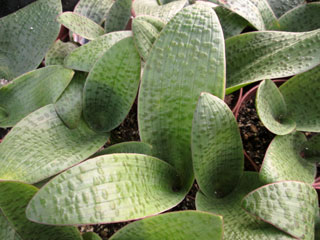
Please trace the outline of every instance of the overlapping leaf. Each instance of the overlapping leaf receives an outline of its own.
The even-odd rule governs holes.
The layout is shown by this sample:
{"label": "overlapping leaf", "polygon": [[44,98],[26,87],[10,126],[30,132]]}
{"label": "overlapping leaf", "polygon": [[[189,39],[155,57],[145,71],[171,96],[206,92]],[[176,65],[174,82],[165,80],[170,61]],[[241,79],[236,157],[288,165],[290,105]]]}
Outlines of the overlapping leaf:
{"label": "overlapping leaf", "polygon": [[15,79],[9,84],[0,88],[0,107],[4,109],[4,116],[0,122],[0,127],[10,127],[14,125],[30,113],[45,105],[55,102],[70,82],[74,73],[73,71],[60,66],[51,66],[39,69],[25,74]]}
{"label": "overlapping leaf", "polygon": [[278,18],[291,9],[294,8],[299,5],[305,3],[305,0],[267,0],[273,11]]}
{"label": "overlapping leaf", "polygon": [[16,125],[6,136],[0,145],[0,179],[17,180],[32,183],[38,182],[58,173],[63,170],[73,165],[82,161],[94,153],[103,146],[107,139],[108,135],[98,135],[90,130],[82,120],[77,129],[71,130],[62,122],[56,113],[54,105],[50,104],[30,114]]}
{"label": "overlapping leaf", "polygon": [[99,235],[93,232],[86,232],[88,233],[84,233],[82,236],[83,240],[102,240]]}
{"label": "overlapping leaf", "polygon": [[66,42],[66,43],[59,40],[57,40],[47,53],[45,58],[45,62],[46,66],[51,65],[63,65],[65,57],[75,49],[77,48],[77,44],[76,46],[75,44],[70,42]]}
{"label": "overlapping leaf", "polygon": [[26,211],[27,217],[32,220],[38,222],[52,224],[90,224],[108,222],[115,222],[129,220],[149,216],[167,210],[180,202],[185,197],[185,192],[181,191],[174,191],[179,185],[179,179],[174,168],[165,162],[153,157],[139,154],[110,154],[91,159],[68,170],[59,175],[41,189],[38,193],[31,201]]}
{"label": "overlapping leaf", "polygon": [[320,161],[320,136],[319,134],[314,136],[306,142],[303,146],[302,152],[304,156],[304,160],[305,159],[310,162],[315,162],[319,163]]}
{"label": "overlapping leaf", "polygon": [[56,18],[62,11],[61,1],[53,0],[39,0],[16,12],[0,19],[0,34],[1,38],[0,43],[0,78],[10,79],[10,80],[22,74],[32,70],[38,67],[46,53],[58,35],[60,26],[56,19]]}
{"label": "overlapping leaf", "polygon": [[105,32],[108,33],[110,32],[124,30],[131,16],[131,12],[132,0],[116,0],[114,4],[111,7],[108,12],[104,26]]}

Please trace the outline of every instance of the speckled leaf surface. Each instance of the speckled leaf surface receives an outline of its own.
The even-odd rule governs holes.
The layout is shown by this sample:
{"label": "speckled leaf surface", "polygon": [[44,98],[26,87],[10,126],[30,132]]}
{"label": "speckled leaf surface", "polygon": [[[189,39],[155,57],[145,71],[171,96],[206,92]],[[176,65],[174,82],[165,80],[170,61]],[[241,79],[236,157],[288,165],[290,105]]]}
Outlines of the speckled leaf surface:
{"label": "speckled leaf surface", "polygon": [[302,151],[305,159],[310,162],[319,163],[320,161],[320,135],[318,134],[319,135],[315,135],[305,143],[303,144]]}
{"label": "speckled leaf surface", "polygon": [[306,140],[305,136],[299,132],[295,132],[284,136],[276,136],[273,140],[269,146],[265,155],[263,163],[260,172],[260,178],[263,182],[268,183],[272,183],[277,181],[288,180],[293,180],[300,181],[308,183],[313,183],[316,172],[316,166],[304,159],[300,156],[300,152]]}
{"label": "speckled leaf surface", "polygon": [[[296,130],[301,131],[320,132],[320,104],[319,106],[320,98],[319,90],[320,88],[320,65],[308,71],[300,74],[292,78],[284,84],[279,88],[284,98],[287,105],[288,111],[296,123]],[[314,52],[318,52],[318,50],[312,48]],[[305,56],[304,59],[307,60],[309,56]],[[320,43],[320,35],[317,42]],[[317,57],[320,58],[320,53]]]}
{"label": "speckled leaf surface", "polygon": [[82,94],[87,75],[86,73],[80,72],[76,72],[71,82],[56,102],[55,104],[55,108],[58,115],[65,125],[72,129],[76,128],[81,120],[82,110]]}
{"label": "speckled leaf surface", "polygon": [[271,184],[262,187],[248,194],[242,201],[242,207],[252,214],[271,224],[296,238],[309,240],[314,239],[315,219],[318,215],[318,198],[317,193],[313,187],[307,183],[291,181],[285,181]]}
{"label": "speckled leaf surface", "polygon": [[61,121],[56,112],[53,104],[50,104],[30,114],[16,125],[6,136],[0,145],[0,179],[25,181],[23,182],[35,183],[54,175],[67,168],[82,161],[97,151],[107,141],[108,135],[98,135],[90,130],[82,120],[77,129],[71,130]]}
{"label": "speckled leaf surface", "polygon": [[267,0],[273,11],[278,18],[291,9],[301,4],[305,3],[305,0]]}
{"label": "speckled leaf surface", "polygon": [[223,100],[208,93],[202,93],[199,99],[194,116],[192,126],[192,158],[195,177],[201,190],[205,195],[215,197],[222,197],[230,193],[236,186],[242,174],[244,162],[243,157],[243,150],[241,138],[237,123],[232,112]]}
{"label": "speckled leaf surface", "polygon": [[131,31],[118,31],[120,32],[115,32],[104,35],[76,49],[72,52],[65,58],[64,65],[65,67],[81,71],[89,72],[92,68],[95,63],[103,54],[106,51],[112,46],[119,41],[125,38],[132,36]]}
{"label": "speckled leaf surface", "polygon": [[224,225],[224,239],[241,240],[255,240],[259,239],[266,240],[274,239],[283,240],[295,239],[275,228],[271,225],[263,222],[253,217],[241,208],[241,202],[244,196],[253,190],[263,185],[260,181],[258,173],[252,172],[245,172],[238,185],[232,193],[223,198],[211,198],[198,191],[196,198],[196,206],[197,210],[210,212],[221,215],[223,217]]}
{"label": "speckled leaf surface", "polygon": [[90,19],[73,12],[64,12],[64,13],[60,15],[57,19],[58,22],[62,24],[71,31],[87,39],[92,40],[104,34],[104,29],[99,25]]}
{"label": "speckled leaf surface", "polygon": [[286,104],[282,95],[275,83],[270,80],[265,80],[260,83],[256,96],[256,107],[258,115],[264,126],[271,132],[277,135],[284,135],[288,134],[294,130],[296,125],[294,120],[291,118],[289,113],[288,113]]}
{"label": "speckled leaf surface", "polygon": [[189,185],[192,181],[191,138],[192,121],[194,112],[200,93],[204,91],[212,93],[222,99],[224,98],[225,75],[225,62],[223,33],[217,17],[213,10],[199,5],[194,5],[183,9],[167,24],[156,41],[149,55],[145,66],[139,93],[138,116],[139,130],[142,141],[151,144],[160,158],[173,165]]}
{"label": "speckled leaf surface", "polygon": [[82,235],[83,240],[102,240],[100,236],[97,234],[93,232],[87,232]]}
{"label": "speckled leaf surface", "polygon": [[223,234],[223,221],[221,216],[214,215],[214,214],[197,211],[180,211],[178,212],[172,212],[144,219],[130,224],[121,229],[109,239],[112,240],[139,240],[143,239],[154,240],[168,240],[172,239],[179,240],[192,240],[196,239],[207,240],[222,240]]}
{"label": "speckled leaf surface", "polygon": [[26,212],[29,219],[38,222],[52,224],[84,224],[105,223],[123,221],[135,219],[153,215],[171,208],[180,202],[184,197],[186,192],[174,190],[180,182],[176,172],[173,167],[161,160],[153,157],[139,154],[110,154],[91,159],[72,168],[59,175],[41,189],[35,197],[30,202]]}
{"label": "speckled leaf surface", "polygon": [[148,16],[139,16],[135,18],[134,18],[132,22],[132,29],[135,45],[136,46],[139,53],[143,60],[146,61],[148,55],[153,45],[153,44],[158,37],[161,31],[165,24],[159,19],[154,17]]}
{"label": "speckled leaf surface", "polygon": [[59,40],[57,40],[51,48],[50,48],[45,57],[45,64],[46,66],[51,65],[63,65],[65,57],[75,49],[77,48],[77,45],[71,42],[63,42]]}
{"label": "speckled leaf surface", "polygon": [[62,240],[60,239],[69,240],[82,240],[80,233],[75,227],[64,227],[48,226],[30,222],[25,215],[25,211],[28,203],[38,190],[38,189],[30,185],[19,182],[4,181],[0,181],[0,224],[1,222],[0,235],[1,239],[6,240]]}
{"label": "speckled leaf surface", "polygon": [[233,37],[226,40],[226,56],[228,69],[227,76],[227,94],[253,82],[266,79],[278,78],[290,76],[306,71],[320,64],[320,29],[309,32],[297,33],[274,31],[265,31],[248,33]]}
{"label": "speckled leaf surface", "polygon": [[7,117],[0,121],[0,127],[10,127],[14,125],[30,113],[48,104],[55,102],[70,82],[73,76],[74,72],[61,66],[50,66],[48,67],[39,69],[25,74],[15,79],[10,83],[0,88],[0,106],[7,112]]}
{"label": "speckled leaf surface", "polygon": [[86,81],[83,96],[83,111],[84,117],[90,127],[99,132],[107,132],[117,127],[125,118],[129,112],[137,94],[140,80],[141,63],[139,54],[134,45],[133,38],[126,38],[113,45],[109,50],[105,52],[101,58],[96,63],[90,72]]}
{"label": "speckled leaf surface", "polygon": [[109,10],[107,15],[106,18],[104,28],[106,33],[123,30],[125,29],[128,22],[131,16],[131,12],[132,0],[116,0]]}
{"label": "speckled leaf surface", "polygon": [[60,24],[56,21],[56,17],[60,14],[62,10],[61,1],[53,0],[39,0],[21,9],[14,13],[0,19],[0,36],[2,36],[0,40],[0,79],[3,78],[10,80],[22,74],[32,70],[38,67],[50,47],[54,42],[59,32]]}

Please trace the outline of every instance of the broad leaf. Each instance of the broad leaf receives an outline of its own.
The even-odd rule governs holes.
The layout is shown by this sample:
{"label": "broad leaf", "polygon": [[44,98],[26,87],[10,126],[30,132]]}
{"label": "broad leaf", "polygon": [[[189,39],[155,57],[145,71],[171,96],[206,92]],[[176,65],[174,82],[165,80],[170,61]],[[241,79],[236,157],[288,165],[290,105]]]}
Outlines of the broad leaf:
{"label": "broad leaf", "polygon": [[288,134],[294,130],[296,125],[294,121],[290,116],[290,114],[287,110],[287,107],[282,95],[277,86],[270,80],[265,80],[260,83],[257,93],[256,98],[256,106],[259,117],[265,127],[270,131],[275,134],[280,135],[284,135]]}
{"label": "broad leaf", "polygon": [[308,183],[313,183],[316,172],[316,166],[304,159],[300,156],[300,152],[306,140],[305,136],[299,132],[295,132],[289,135],[281,136],[276,136],[273,140],[269,146],[265,155],[263,163],[260,172],[260,178],[263,182],[268,183],[272,183],[277,181],[288,180],[293,180],[300,181]]}
{"label": "broad leaf", "polygon": [[4,108],[0,107],[0,123],[4,121],[8,118],[9,114],[8,113]]}
{"label": "broad leaf", "polygon": [[222,217],[208,213],[196,211],[180,211],[178,212],[172,212],[144,219],[130,224],[121,229],[109,239],[112,240],[142,240],[140,239],[157,240],[161,239],[164,240],[174,239],[179,240],[193,240],[197,239],[206,240],[221,240],[223,236],[223,222]]}
{"label": "broad leaf", "polygon": [[107,140],[108,135],[97,135],[90,130],[82,120],[77,129],[71,130],[65,126],[56,113],[54,105],[50,104],[30,114],[16,125],[6,136],[0,145],[0,179],[17,180],[32,183],[38,182],[58,173],[63,170],[86,159],[102,147]]}
{"label": "broad leaf", "polygon": [[192,127],[192,158],[195,176],[198,184],[201,190],[205,195],[215,197],[223,197],[232,191],[237,184],[242,174],[244,162],[243,159],[243,150],[241,138],[237,123],[232,112],[224,102],[224,101],[208,93],[202,93],[199,99],[197,107],[194,116]]}
{"label": "broad leaf", "polygon": [[131,15],[131,12],[132,0],[116,0],[108,12],[105,23],[104,28],[106,33],[123,30],[126,28],[127,24],[130,19]]}
{"label": "broad leaf", "polygon": [[102,240],[100,236],[97,234],[93,232],[87,232],[82,235],[83,240]]}
{"label": "broad leaf", "polygon": [[50,66],[48,67],[42,68],[25,74],[15,79],[10,83],[0,88],[0,106],[5,110],[7,117],[0,121],[0,127],[10,127],[14,125],[30,113],[48,104],[55,102],[70,82],[74,73],[73,71],[60,66]]}
{"label": "broad leaf", "polygon": [[50,224],[85,224],[106,223],[130,220],[156,214],[164,211],[178,204],[184,197],[186,192],[173,191],[179,186],[179,179],[174,168],[165,162],[153,157],[139,154],[112,154],[98,157],[82,163],[64,172],[56,177],[41,189],[38,193],[31,201],[26,211],[27,217],[33,221]]}
{"label": "broad leaf", "polygon": [[256,81],[273,78],[278,78],[290,76],[306,71],[320,64],[320,41],[317,40],[320,38],[320,29],[314,31],[301,33],[281,32],[277,31],[261,32],[255,32],[243,34],[230,38],[226,40],[226,54],[228,70],[227,75],[227,93],[230,93],[244,86]]}
{"label": "broad leaf", "polygon": [[310,162],[319,163],[320,161],[320,136],[319,134],[314,136],[305,143],[303,145],[302,154],[304,155],[304,159],[305,159]]}
{"label": "broad leaf", "polygon": [[243,200],[242,205],[248,212],[271,224],[296,238],[309,240],[314,239],[315,219],[318,215],[318,198],[317,193],[311,185],[301,182],[289,181],[285,181],[264,186],[248,194]]}
{"label": "broad leaf", "polygon": [[270,5],[273,10],[273,11],[278,18],[291,9],[301,4],[305,3],[305,0],[266,0],[268,1]]}
{"label": "broad leaf", "polygon": [[2,36],[0,42],[0,78],[10,79],[10,80],[22,74],[32,70],[38,67],[50,47],[58,35],[59,31],[60,25],[56,20],[56,18],[62,11],[61,1],[53,0],[39,0],[21,9],[14,13],[0,19],[0,36]]}
{"label": "broad leaf", "polygon": [[131,31],[121,31],[119,32],[115,32],[104,35],[76,49],[68,55],[65,59],[64,63],[65,67],[81,71],[89,72],[95,63],[109,48],[122,39],[132,36]]}
{"label": "broad leaf", "polygon": [[25,215],[26,206],[31,199],[38,190],[34,187],[30,185],[19,182],[4,181],[0,181],[0,224],[1,222],[0,235],[1,239],[6,240],[77,240],[81,240],[80,232],[74,227],[64,227],[48,226],[30,222]]}
{"label": "broad leaf", "polygon": [[201,5],[194,5],[183,9],[165,26],[155,43],[148,57],[144,70],[139,94],[138,119],[141,140],[152,145],[159,157],[173,165],[189,187],[193,181],[191,153],[191,132],[193,115],[200,93],[204,91],[210,92],[222,99],[224,98],[225,75],[225,62],[223,33],[217,17],[214,11]]}
{"label": "broad leaf", "polygon": [[129,112],[137,94],[140,78],[141,65],[140,64],[140,57],[134,45],[133,39],[132,37],[121,40],[105,52],[101,58],[96,63],[90,72],[86,81],[83,98],[83,111],[84,117],[90,127],[97,131],[106,132],[110,131],[118,126],[125,118]]}
{"label": "broad leaf", "polygon": [[[296,129],[299,131],[303,131],[320,132],[320,104],[319,106],[320,98],[319,90],[320,86],[320,65],[304,73],[298,75],[292,78],[284,84],[279,88],[282,94],[287,105],[288,111],[296,123]],[[320,47],[319,50],[312,47],[312,51],[316,52],[320,52]],[[312,57],[308,56],[302,57],[306,61]],[[320,39],[320,30],[319,32],[318,39]],[[314,57],[320,59],[320,55],[319,53],[318,57]]]}
{"label": "broad leaf", "polygon": [[60,15],[57,19],[58,21],[71,31],[75,32],[77,34],[87,39],[92,40],[104,34],[104,29],[93,21],[88,18],[87,18],[76,13],[70,12],[64,12],[64,13]]}
{"label": "broad leaf", "polygon": [[57,40],[47,53],[45,58],[45,62],[46,66],[51,65],[63,65],[65,57],[71,52],[78,47],[74,43],[68,42],[66,43],[59,40]]}

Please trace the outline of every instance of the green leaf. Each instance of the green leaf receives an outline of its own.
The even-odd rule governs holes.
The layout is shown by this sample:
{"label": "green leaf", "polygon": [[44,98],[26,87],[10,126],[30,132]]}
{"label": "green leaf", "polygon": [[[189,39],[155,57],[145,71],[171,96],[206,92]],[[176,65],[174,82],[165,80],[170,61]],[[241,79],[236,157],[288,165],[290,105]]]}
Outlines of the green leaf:
{"label": "green leaf", "polygon": [[82,163],[64,172],[56,177],[41,189],[38,193],[31,201],[26,211],[27,217],[32,220],[43,223],[64,225],[67,224],[84,224],[107,223],[131,220],[156,214],[164,211],[178,204],[184,197],[187,192],[181,191],[177,192],[172,190],[179,186],[179,179],[174,168],[165,162],[153,157],[139,154],[112,154],[98,157]]}
{"label": "green leaf", "polygon": [[90,72],[86,81],[83,98],[83,109],[84,117],[90,127],[99,132],[107,132],[117,127],[125,118],[129,112],[137,94],[140,78],[141,64],[140,57],[134,45],[133,38],[126,38],[113,45],[109,50],[105,52],[101,58],[96,63]]}
{"label": "green leaf", "polygon": [[267,0],[273,11],[278,18],[291,9],[301,4],[305,3],[305,0]]}
{"label": "green leaf", "polygon": [[202,93],[199,100],[194,116],[192,128],[192,158],[195,177],[200,188],[203,193],[208,196],[219,197],[223,197],[232,191],[236,186],[243,172],[243,167],[244,163],[243,156],[243,150],[241,138],[237,123],[232,112],[224,101],[208,93]]}
{"label": "green leaf", "polygon": [[298,32],[302,32],[311,31],[320,28],[320,3],[310,3],[308,4],[304,4],[297,7],[293,9],[285,14],[279,19],[280,29],[281,31]]}
{"label": "green leaf", "polygon": [[60,15],[57,19],[58,22],[62,24],[71,31],[72,31],[81,36],[89,40],[92,40],[104,34],[104,29],[99,25],[90,19],[73,12],[64,12],[64,13]]}
{"label": "green leaf", "polygon": [[82,235],[83,240],[102,240],[100,236],[97,234],[93,232],[87,232]]}
{"label": "green leaf", "polygon": [[154,240],[163,239],[161,240],[175,239],[192,240],[196,239],[207,240],[222,240],[223,234],[223,222],[222,217],[209,213],[194,211],[181,211],[177,212],[172,212],[144,219],[130,224],[121,229],[109,239],[112,240],[139,240],[143,239]]}
{"label": "green leaf", "polygon": [[286,104],[282,95],[276,84],[269,80],[265,80],[260,83],[256,96],[256,106],[258,115],[264,126],[271,132],[278,135],[286,135],[295,130],[296,125],[293,119],[291,118],[289,113],[288,113]]}
{"label": "green leaf", "polygon": [[29,183],[35,183],[54,175],[67,168],[82,161],[94,153],[103,146],[107,139],[108,135],[97,135],[89,129],[82,120],[77,129],[71,130],[65,126],[56,113],[54,105],[50,104],[30,114],[16,125],[6,136],[0,145],[0,179],[15,180],[23,181]]}
{"label": "green leaf", "polygon": [[74,73],[73,71],[60,66],[51,66],[42,68],[25,74],[15,79],[10,83],[0,88],[0,106],[7,111],[8,116],[0,122],[0,127],[10,127],[14,125],[30,113],[48,104],[55,102],[70,82]]}
{"label": "green leaf", "polygon": [[241,206],[250,213],[273,225],[294,237],[300,239],[314,239],[315,219],[318,214],[318,198],[317,193],[311,185],[302,182],[288,181],[284,181],[264,186],[248,194],[243,200]]}
{"label": "green leaf", "polygon": [[305,143],[304,142],[302,149],[303,147],[302,153],[303,151],[304,159],[305,159],[310,162],[317,163],[319,163],[320,161],[320,136],[319,134],[314,136]]}
{"label": "green leaf", "polygon": [[58,35],[60,27],[60,24],[56,21],[56,17],[60,14],[62,10],[61,1],[53,0],[39,0],[21,9],[14,13],[0,19],[0,36],[2,36],[0,43],[0,78],[10,79],[10,80],[22,74],[32,70],[38,67],[50,47],[54,42]]}
{"label": "green leaf", "polygon": [[132,36],[131,31],[121,31],[119,32],[115,32],[104,35],[76,49],[68,55],[65,59],[64,63],[65,67],[81,71],[89,72],[92,68],[95,63],[104,53],[106,51],[112,46],[119,41],[125,38]]}
{"label": "green leaf", "polygon": [[47,53],[45,58],[45,62],[46,66],[51,65],[63,65],[65,57],[71,52],[78,47],[77,46],[77,45],[71,42],[66,42],[66,43],[59,40],[57,40]]}
{"label": "green leaf", "polygon": [[123,30],[126,28],[127,24],[130,19],[131,15],[131,12],[132,0],[116,0],[115,2],[110,9],[106,17],[105,26],[104,25],[105,31],[106,33]]}
{"label": "green leaf", "polygon": [[4,181],[0,181],[0,224],[1,222],[0,235],[1,239],[6,240],[77,240],[81,240],[80,232],[74,227],[64,227],[48,226],[32,222],[27,219],[25,215],[25,210],[28,203],[38,190],[34,187],[30,185],[19,182]]}
{"label": "green leaf", "polygon": [[8,113],[4,108],[0,107],[0,123],[6,120],[7,117],[8,119],[9,114]]}
{"label": "green leaf", "polygon": [[310,69],[320,64],[320,33],[320,29],[311,32],[297,33],[273,31],[265,32],[255,32],[243,34],[230,38],[226,40],[226,54],[228,70],[227,75],[227,94],[228,94],[246,85],[260,80],[285,77],[294,75]]}
{"label": "green leaf", "polygon": [[204,91],[212,93],[222,99],[224,98],[225,75],[225,62],[223,33],[216,15],[214,11],[201,5],[192,5],[180,11],[164,28],[155,43],[149,55],[145,66],[139,93],[138,118],[141,141],[151,144],[154,148],[157,156],[173,165],[180,174],[187,188],[192,184],[193,180],[191,152],[191,132],[193,115],[200,93]]}
{"label": "green leaf", "polygon": [[132,28],[135,45],[136,46],[139,53],[143,60],[146,61],[149,53],[153,45],[153,44],[158,37],[162,29],[165,25],[160,19],[154,17],[148,16],[139,16],[135,18],[134,18],[132,22]]}
{"label": "green leaf", "polygon": [[282,136],[276,136],[273,140],[269,146],[265,155],[263,163],[260,172],[260,178],[263,182],[268,183],[272,183],[278,181],[289,180],[293,180],[300,181],[308,183],[313,183],[316,172],[316,166],[304,159],[300,156],[300,152],[304,143],[306,142],[306,138],[301,132],[295,132],[288,135]]}
{"label": "green leaf", "polygon": [[87,75],[86,73],[80,72],[76,72],[76,73],[68,87],[65,90],[55,104],[55,108],[58,115],[67,127],[73,129],[77,127],[81,119],[82,111],[82,94]]}
{"label": "green leaf", "polygon": [[[320,86],[320,65],[311,70],[293,77],[279,88],[282,94],[287,105],[288,111],[296,123],[296,130],[301,131],[320,132],[320,104],[319,106],[320,98],[319,90]],[[307,62],[311,57],[302,53],[303,58]],[[313,49],[313,46],[310,50],[320,53],[320,49]],[[317,38],[320,39],[320,30]],[[320,54],[316,57],[320,59]]]}

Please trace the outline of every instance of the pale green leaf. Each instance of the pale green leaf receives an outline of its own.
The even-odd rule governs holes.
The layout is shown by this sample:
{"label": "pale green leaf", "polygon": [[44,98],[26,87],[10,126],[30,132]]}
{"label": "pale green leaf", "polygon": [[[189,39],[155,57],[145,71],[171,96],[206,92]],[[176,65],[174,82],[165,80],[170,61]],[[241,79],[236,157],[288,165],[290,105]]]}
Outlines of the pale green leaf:
{"label": "pale green leaf", "polygon": [[320,134],[313,136],[312,137],[312,138],[307,141],[307,142],[303,144],[302,154],[304,155],[304,159],[305,159],[310,162],[319,163],[320,161]]}
{"label": "pale green leaf", "polygon": [[123,30],[126,28],[127,24],[130,19],[131,15],[131,12],[132,0],[116,0],[114,4],[111,7],[107,14],[105,23],[104,28],[106,33]]}
{"label": "pale green leaf", "polygon": [[93,232],[87,232],[82,235],[83,240],[102,240],[100,236],[97,234]]}
{"label": "pale green leaf", "polygon": [[301,4],[305,3],[305,0],[266,0],[270,3],[269,4],[273,10],[273,11],[278,18],[291,9]]}
{"label": "pale green leaf", "polygon": [[67,168],[84,160],[102,147],[107,140],[108,135],[98,135],[90,130],[82,120],[77,129],[71,130],[62,122],[56,113],[54,105],[50,104],[30,114],[16,125],[6,136],[0,145],[0,179],[17,180],[31,183],[35,183],[54,175]]}
{"label": "pale green leaf", "polygon": [[66,43],[59,40],[57,40],[51,48],[50,48],[45,57],[45,62],[46,66],[51,65],[63,65],[65,57],[71,52],[78,47],[77,46],[77,45],[71,42],[66,42]]}

